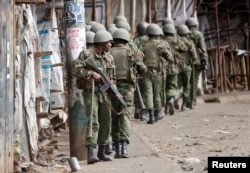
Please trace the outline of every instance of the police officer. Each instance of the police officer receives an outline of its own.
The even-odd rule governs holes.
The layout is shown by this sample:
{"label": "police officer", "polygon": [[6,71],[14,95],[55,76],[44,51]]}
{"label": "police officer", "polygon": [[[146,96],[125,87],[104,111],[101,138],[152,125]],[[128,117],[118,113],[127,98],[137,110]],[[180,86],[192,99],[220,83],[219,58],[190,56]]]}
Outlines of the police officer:
{"label": "police officer", "polygon": [[131,143],[130,142],[130,129],[131,127],[130,122],[131,116],[132,108],[134,101],[134,87],[137,73],[146,73],[147,68],[140,57],[136,57],[133,50],[129,47],[128,43],[130,39],[129,32],[122,28],[120,28],[115,31],[113,35],[114,43],[113,47],[110,50],[110,54],[114,57],[114,61],[116,66],[116,85],[118,90],[126,101],[129,112],[123,110],[119,102],[115,101],[112,102],[112,105],[116,112],[112,111],[112,139],[114,143],[115,147],[115,158],[128,158],[127,144]]}
{"label": "police officer", "polygon": [[162,24],[163,28],[166,24],[170,24],[174,25],[174,22],[172,18],[168,17],[167,17],[163,19]]}
{"label": "police officer", "polygon": [[107,29],[108,31],[108,32],[112,33],[110,34],[113,35],[113,34],[118,28],[116,26],[112,26]]}
{"label": "police officer", "polygon": [[191,84],[190,82],[192,66],[192,63],[196,60],[197,56],[197,54],[194,45],[192,41],[188,36],[189,32],[190,32],[187,26],[185,25],[179,25],[177,29],[177,32],[181,39],[185,44],[188,49],[186,52],[180,52],[180,56],[181,56],[178,67],[179,67],[178,83],[179,89],[183,88],[183,92],[182,96],[183,98],[182,102],[181,111],[185,111],[186,109],[186,104],[191,102],[190,101]]}
{"label": "police officer", "polygon": [[122,21],[127,22],[127,18],[126,17],[122,15],[119,15],[115,17],[114,20],[114,24],[116,24],[120,21]]}
{"label": "police officer", "polygon": [[[114,60],[112,56],[106,51],[109,46],[112,37],[110,33],[104,30],[96,32],[94,39],[95,47],[93,52],[86,51],[82,51],[79,56],[74,65],[73,71],[73,75],[80,78],[84,81],[84,87],[82,90],[83,97],[86,105],[86,114],[88,119],[88,123],[87,132],[92,131],[91,135],[86,135],[86,141],[85,145],[88,149],[87,162],[88,164],[92,164],[100,160],[106,161],[110,161],[113,159],[105,154],[105,146],[108,142],[111,130],[111,114],[110,101],[111,93],[107,92],[103,94],[100,91],[100,87],[103,85],[101,76],[91,67],[84,61],[89,57],[91,57],[97,65],[100,68],[106,73],[112,81],[115,77],[115,69]],[[94,156],[94,150],[98,145],[98,150],[97,157]],[[92,82],[94,79],[94,95],[92,95]],[[93,110],[90,109],[92,108],[92,97],[94,97]],[[90,117],[92,111],[93,111],[92,117]],[[92,118],[92,124],[90,125],[91,120]]]}
{"label": "police officer", "polygon": [[145,55],[143,60],[148,69],[147,68],[147,72],[143,77],[143,89],[145,101],[145,105],[148,111],[149,115],[149,119],[148,124],[154,124],[154,122],[158,120],[159,115],[161,112],[162,103],[161,102],[161,96],[160,96],[162,88],[162,73],[161,73],[163,66],[161,62],[161,58],[163,57],[164,58],[168,61],[173,61],[172,53],[170,51],[169,45],[165,42],[160,39],[161,31],[161,29],[157,24],[153,23],[148,25],[147,32],[149,39],[141,43],[141,49]]}
{"label": "police officer", "polygon": [[131,28],[128,22],[121,20],[122,21],[118,21],[116,24],[117,29],[118,28],[122,28],[127,30],[128,32],[132,29]]}
{"label": "police officer", "polygon": [[90,27],[90,31],[94,32],[95,33],[101,30],[106,30],[105,26],[99,23],[93,23],[91,29]]}
{"label": "police officer", "polygon": [[137,34],[134,38],[134,44],[138,47],[142,46],[141,45],[141,42],[147,40],[148,38],[146,30],[147,32],[147,28],[149,24],[147,22],[143,21],[144,22],[140,22],[137,24],[136,31]]}
{"label": "police officer", "polygon": [[88,50],[93,51],[94,49],[94,39],[95,33],[91,31],[86,31],[86,42],[87,46],[86,44]]}
{"label": "police officer", "polygon": [[[126,30],[130,33],[130,38],[128,42],[128,46],[133,50],[136,57],[140,57],[140,59],[143,59],[144,54],[143,54],[139,48],[138,49],[139,44],[135,44],[134,40],[132,39],[131,38],[131,34],[130,32],[131,28],[129,24],[128,24],[126,20],[120,19],[120,21],[118,20],[119,18],[117,19],[117,23],[116,25],[118,28],[122,28]],[[140,111],[137,98],[135,94],[135,100],[134,98],[135,103],[135,107],[134,116],[135,119],[139,119],[139,117],[142,121],[147,118],[145,117],[147,116],[145,110],[142,110]],[[146,30],[146,28],[148,24],[145,22],[144,21],[143,25],[144,26],[140,25],[140,31],[145,30]],[[138,79],[138,83],[140,87],[141,90],[142,88],[141,83],[139,78],[136,79]],[[145,32],[147,31],[143,31]],[[145,33],[144,34],[145,36]]]}
{"label": "police officer", "polygon": [[179,72],[178,65],[180,57],[179,52],[183,52],[187,51],[187,47],[186,46],[176,35],[176,30],[173,24],[166,24],[163,28],[164,36],[164,40],[166,40],[169,44],[174,58],[174,62],[170,63],[169,62],[167,67],[166,92],[167,97],[166,95],[167,102],[165,110],[165,113],[170,113],[170,115],[174,115],[174,108],[179,110],[178,100],[179,96],[178,79],[178,74]]}
{"label": "police officer", "polygon": [[[137,35],[134,37],[133,41],[135,46],[139,47],[137,48],[141,47],[141,43],[146,40],[148,40],[147,32],[147,28],[149,24],[147,22],[143,21],[144,22],[140,22],[137,24],[136,31]],[[146,119],[147,115],[147,110],[141,110],[137,96],[135,94],[135,105],[134,118],[136,119],[140,119],[142,121]],[[142,76],[138,76],[137,80],[138,82],[139,88],[142,95],[143,92],[143,87],[142,80]],[[143,99],[143,94],[142,97]]]}
{"label": "police officer", "polygon": [[188,27],[190,31],[190,33],[188,34],[190,38],[193,42],[194,43],[198,58],[195,60],[194,64],[194,68],[192,71],[193,74],[191,76],[191,85],[191,103],[188,104],[188,106],[193,110],[196,104],[197,90],[199,78],[200,75],[202,70],[201,62],[206,63],[207,63],[208,59],[208,55],[206,46],[203,34],[199,31],[197,29],[198,25],[198,21],[194,18],[192,17],[188,17],[190,18],[186,19],[185,23]]}

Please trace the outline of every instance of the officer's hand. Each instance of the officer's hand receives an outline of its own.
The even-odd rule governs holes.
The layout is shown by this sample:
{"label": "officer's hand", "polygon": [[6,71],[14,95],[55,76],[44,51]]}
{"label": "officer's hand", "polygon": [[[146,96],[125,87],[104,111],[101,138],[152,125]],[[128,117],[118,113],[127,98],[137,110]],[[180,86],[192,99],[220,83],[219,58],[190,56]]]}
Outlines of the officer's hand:
{"label": "officer's hand", "polygon": [[203,58],[202,57],[201,62],[203,65],[206,65],[206,60]]}
{"label": "officer's hand", "polygon": [[100,82],[102,79],[101,75],[97,74],[99,73],[93,72],[93,77],[95,81]]}
{"label": "officer's hand", "polygon": [[202,69],[205,70],[207,70],[207,63],[205,59],[203,57],[201,60]]}
{"label": "officer's hand", "polygon": [[121,99],[121,95],[114,95],[114,99],[116,100],[120,100]]}

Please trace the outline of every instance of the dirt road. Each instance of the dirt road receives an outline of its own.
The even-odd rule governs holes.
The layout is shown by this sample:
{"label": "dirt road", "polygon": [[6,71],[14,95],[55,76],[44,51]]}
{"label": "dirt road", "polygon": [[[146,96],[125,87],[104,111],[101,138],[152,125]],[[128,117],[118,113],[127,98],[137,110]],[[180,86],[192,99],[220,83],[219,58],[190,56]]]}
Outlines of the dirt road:
{"label": "dirt road", "polygon": [[180,112],[174,116],[167,116],[161,121],[154,125],[154,127],[148,128],[148,125],[141,123],[133,125],[140,133],[150,141],[150,143],[158,148],[161,155],[167,155],[175,160],[178,165],[185,171],[202,172],[207,172],[207,160],[209,156],[250,156],[250,118],[249,120],[250,112],[250,101],[239,101],[241,102],[227,103],[213,103],[199,104],[195,109],[184,112]]}
{"label": "dirt road", "polygon": [[[225,96],[221,95],[219,98],[200,98],[200,101],[194,110],[188,110],[184,112],[178,112],[173,116],[166,116],[160,121],[152,125],[147,124],[143,121],[133,119],[132,124],[131,143],[129,149],[130,159],[116,159],[112,162],[101,162],[94,165],[87,165],[86,162],[80,162],[82,169],[78,172],[98,173],[105,172],[110,173],[114,172],[125,173],[130,172],[137,173],[165,173],[170,171],[174,173],[188,172],[197,173],[207,172],[207,160],[209,156],[250,156],[250,118],[250,93],[246,92],[236,96],[227,95]],[[29,171],[58,173],[67,172],[71,172],[67,162],[58,163],[53,166],[45,168],[34,166]],[[205,100],[212,103],[201,103]],[[222,103],[215,103],[211,101],[219,101]],[[59,150],[57,154],[63,152]]]}

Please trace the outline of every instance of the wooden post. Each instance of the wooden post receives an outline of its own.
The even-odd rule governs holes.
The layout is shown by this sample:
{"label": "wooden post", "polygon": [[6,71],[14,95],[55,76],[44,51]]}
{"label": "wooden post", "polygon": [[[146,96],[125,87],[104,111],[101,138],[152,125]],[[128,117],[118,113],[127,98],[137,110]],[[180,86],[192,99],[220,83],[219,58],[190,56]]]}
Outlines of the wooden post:
{"label": "wooden post", "polygon": [[0,163],[1,173],[5,173],[14,172],[14,160],[13,156],[14,150],[13,134],[14,130],[14,124],[13,120],[15,116],[14,115],[14,65],[15,57],[13,53],[16,49],[14,42],[14,29],[15,23],[14,18],[15,14],[14,9],[14,1],[0,0],[0,32],[1,30],[0,39],[0,82],[0,86],[1,90],[0,95],[0,125]]}
{"label": "wooden post", "polygon": [[148,23],[152,23],[151,11],[152,9],[151,10],[152,3],[151,5],[151,0],[148,0],[147,6],[148,16]]}
{"label": "wooden post", "polygon": [[[84,23],[85,25],[84,10],[84,0],[79,0],[76,2],[69,0],[64,0],[65,15],[66,27],[67,49],[67,53],[66,64],[68,79],[68,91],[69,123],[70,152],[70,157],[76,157],[80,160],[86,160],[87,156],[87,152],[85,145],[85,141],[87,122],[86,114],[81,92],[76,88],[75,79],[72,75],[72,65],[74,60],[76,60],[79,54],[82,50],[86,49],[86,41],[85,28]],[[80,9],[80,11],[75,12],[74,8]]]}
{"label": "wooden post", "polygon": [[[230,27],[231,25],[229,11],[230,13],[229,8],[227,5],[227,23],[228,27],[229,27],[227,31],[228,33],[229,42],[230,46],[230,51],[229,66],[229,78],[231,78],[231,82],[233,83],[234,88],[236,88],[235,76],[234,78],[233,76],[235,72],[234,65],[234,58],[233,51],[234,45],[232,45],[231,33],[231,29]],[[228,3],[228,0],[227,1]]]}
{"label": "wooden post", "polygon": [[146,9],[147,9],[146,5],[146,3],[147,5],[146,0],[141,0],[142,8],[142,21],[146,21]]}
{"label": "wooden post", "polygon": [[92,5],[92,20],[95,21],[96,21],[96,0],[92,0],[93,4]]}
{"label": "wooden post", "polygon": [[[217,44],[217,57],[216,57],[218,64],[219,67],[215,69],[219,71],[216,71],[217,76],[216,74],[216,78],[217,77],[222,74],[221,70],[220,66],[221,68],[221,64],[220,61],[221,63],[220,59],[221,61],[220,54],[221,56],[220,49],[220,33],[219,28],[218,13],[218,7],[219,6],[215,5],[215,10],[216,24],[216,28]],[[222,76],[220,76],[220,82],[221,92],[223,92],[223,87]],[[218,90],[218,84],[216,81],[216,90]],[[216,0],[216,3],[217,5],[217,1],[219,0]],[[215,80],[218,81],[218,78]]]}
{"label": "wooden post", "polygon": [[[248,54],[246,56],[246,62],[247,78],[247,82],[248,90],[250,90],[250,52],[249,54],[250,50],[250,46],[249,42],[250,42],[249,36],[250,32],[249,29],[245,32],[249,32],[247,33],[246,34],[246,49],[248,52]],[[248,12],[248,15],[249,17],[250,15],[250,4],[249,0],[246,0]],[[248,22],[248,23],[247,27],[250,28],[250,19],[248,16]]]}
{"label": "wooden post", "polygon": [[131,20],[131,33],[134,38],[135,32],[135,20],[136,16],[135,18],[136,14],[136,0],[132,0],[131,7],[132,5],[131,10],[132,8],[132,13],[131,17],[132,15]]}
{"label": "wooden post", "polygon": [[111,10],[110,5],[110,0],[106,0],[105,3],[105,10],[106,16],[105,25],[106,27],[110,24],[112,23],[110,17],[111,13],[110,10],[111,12],[110,8]]}

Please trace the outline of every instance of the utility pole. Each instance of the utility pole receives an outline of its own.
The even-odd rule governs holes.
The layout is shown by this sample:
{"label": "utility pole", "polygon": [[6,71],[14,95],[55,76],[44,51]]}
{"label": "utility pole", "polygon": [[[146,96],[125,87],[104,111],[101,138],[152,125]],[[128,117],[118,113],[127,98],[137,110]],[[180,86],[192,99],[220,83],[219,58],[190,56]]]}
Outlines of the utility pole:
{"label": "utility pole", "polygon": [[65,22],[66,30],[67,52],[66,64],[68,77],[68,96],[69,118],[69,127],[70,149],[70,157],[77,157],[78,160],[86,160],[87,156],[87,151],[85,146],[85,141],[87,122],[84,101],[82,96],[81,91],[76,88],[75,80],[72,74],[72,65],[75,59],[76,60],[78,56],[81,51],[86,49],[85,21],[84,0],[64,0]]}

